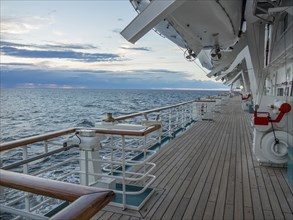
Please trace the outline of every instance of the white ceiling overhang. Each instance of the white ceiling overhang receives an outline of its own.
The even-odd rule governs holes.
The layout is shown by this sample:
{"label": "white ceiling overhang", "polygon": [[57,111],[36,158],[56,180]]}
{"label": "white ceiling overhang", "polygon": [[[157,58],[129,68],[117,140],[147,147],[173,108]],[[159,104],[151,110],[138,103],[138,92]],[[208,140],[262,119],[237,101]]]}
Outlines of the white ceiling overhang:
{"label": "white ceiling overhang", "polygon": [[153,0],[141,13],[137,15],[127,27],[123,30],[122,29],[121,35],[127,40],[132,43],[134,43],[137,41],[154,27],[161,21],[180,6],[187,0],[170,0],[166,1],[158,0]]}

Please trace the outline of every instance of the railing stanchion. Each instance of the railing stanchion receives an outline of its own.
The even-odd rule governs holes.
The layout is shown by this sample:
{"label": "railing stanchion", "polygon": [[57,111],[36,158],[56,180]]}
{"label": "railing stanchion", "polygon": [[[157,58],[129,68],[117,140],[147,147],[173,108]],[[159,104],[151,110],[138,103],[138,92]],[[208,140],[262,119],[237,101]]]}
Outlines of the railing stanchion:
{"label": "railing stanchion", "polygon": [[[143,146],[144,152],[143,151],[144,155],[144,176],[146,173],[146,162],[145,164],[146,159],[146,155],[147,141],[146,136],[144,136],[144,148]],[[145,181],[146,182],[144,178],[143,180],[143,184],[145,185]]]}
{"label": "railing stanchion", "polygon": [[125,137],[126,136],[122,135],[122,189],[123,187],[122,192],[123,190],[122,194],[123,210],[125,210],[126,206],[126,186],[125,177],[126,179],[125,173],[126,169],[125,168]]}
{"label": "railing stanchion", "polygon": [[111,174],[113,177],[113,162],[112,164],[113,160],[113,146],[114,148],[113,143],[113,137],[111,134],[110,139],[111,153]]}
{"label": "railing stanchion", "polygon": [[170,108],[169,111],[169,128],[168,126],[169,133],[169,137],[172,137],[172,108]]}
{"label": "railing stanchion", "polygon": [[189,111],[190,123],[192,123],[193,119],[193,111],[192,104],[193,103],[189,104],[190,110]]}
{"label": "railing stanchion", "polygon": [[[0,197],[3,196],[4,196],[4,187],[0,186]],[[3,165],[2,162],[2,158],[0,158],[0,167],[4,166]],[[1,156],[1,152],[0,154]]]}
{"label": "railing stanchion", "polygon": [[44,152],[47,153],[48,153],[48,145],[47,141],[44,141]]}
{"label": "railing stanchion", "polygon": [[[25,210],[28,212],[30,212],[30,206],[29,197],[29,193],[26,192],[25,195]],[[23,160],[29,159],[28,158],[28,154],[27,145],[26,145],[22,147],[23,151]],[[23,165],[23,173],[28,174],[28,165],[27,163]]]}
{"label": "railing stanchion", "polygon": [[177,107],[176,110],[176,124],[175,122],[176,126],[176,130],[175,128],[176,131],[179,127],[179,107]]}
{"label": "railing stanchion", "polygon": [[187,105],[185,105],[183,106],[184,112],[184,126],[186,129],[187,121]]}
{"label": "railing stanchion", "polygon": [[181,109],[181,128],[184,128],[184,107],[182,104]]}
{"label": "railing stanchion", "polygon": [[84,150],[85,149],[80,149],[80,172],[81,170],[80,177],[80,184],[86,186],[88,186],[88,151]]}
{"label": "railing stanchion", "polygon": [[89,183],[89,182],[88,169],[89,169],[88,166],[89,168],[88,159],[88,151],[85,151],[85,183],[87,187]]}

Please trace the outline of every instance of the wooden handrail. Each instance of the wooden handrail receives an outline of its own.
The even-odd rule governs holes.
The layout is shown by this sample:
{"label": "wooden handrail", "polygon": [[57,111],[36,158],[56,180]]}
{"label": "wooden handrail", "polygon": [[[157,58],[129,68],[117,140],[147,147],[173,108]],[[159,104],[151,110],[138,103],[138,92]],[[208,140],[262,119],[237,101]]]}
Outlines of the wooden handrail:
{"label": "wooden handrail", "polygon": [[114,196],[114,192],[109,190],[101,189],[92,187],[84,186],[52,180],[46,179],[39,177],[18,173],[13,172],[0,169],[0,185],[6,187],[13,188],[19,190],[63,200],[65,200],[73,203],[53,217],[52,219],[82,219],[88,219],[91,217],[102,208],[111,201]]}
{"label": "wooden handrail", "polygon": [[89,219],[93,216],[105,206],[112,200],[112,195],[111,198],[108,194],[102,193],[93,193],[95,194],[90,194],[82,196],[75,201],[75,202],[71,204],[67,207],[53,216],[50,220],[80,220]]}
{"label": "wooden handrail", "polygon": [[37,142],[44,141],[48,139],[53,138],[72,133],[74,133],[79,130],[85,129],[90,130],[95,130],[96,133],[105,134],[119,135],[134,136],[144,136],[158,129],[162,126],[158,125],[154,125],[146,128],[145,130],[141,131],[131,131],[115,129],[109,130],[111,129],[105,129],[85,128],[71,128],[43,135],[39,135],[34,137],[25,138],[20,140],[8,142],[0,144],[0,152],[29,144],[31,144]]}
{"label": "wooden handrail", "polygon": [[42,135],[38,135],[33,137],[24,138],[19,140],[3,143],[0,144],[0,152],[3,151],[26,145],[31,144],[37,142],[44,141],[53,138],[68,134],[73,133],[76,131],[76,128],[68,128],[70,129],[66,129]]}
{"label": "wooden handrail", "polygon": [[96,133],[103,134],[119,135],[134,136],[144,136],[148,134],[161,128],[161,126],[159,125],[153,125],[146,128],[147,129],[140,131],[141,130],[136,130],[130,131],[132,130],[126,131],[128,130],[111,129],[106,129],[108,128],[103,129],[99,128],[98,129],[92,128],[88,128],[91,130],[95,130]]}

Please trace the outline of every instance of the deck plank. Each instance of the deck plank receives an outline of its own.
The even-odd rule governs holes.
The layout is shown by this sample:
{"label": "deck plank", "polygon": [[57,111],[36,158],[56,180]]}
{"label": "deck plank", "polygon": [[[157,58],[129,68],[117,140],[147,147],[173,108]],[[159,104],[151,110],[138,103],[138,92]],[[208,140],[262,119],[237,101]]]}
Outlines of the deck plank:
{"label": "deck plank", "polygon": [[95,220],[100,218],[100,217],[106,212],[102,210],[100,211],[94,215],[91,219],[91,220]]}
{"label": "deck plank", "polygon": [[109,219],[110,220],[116,220],[120,219],[120,218],[122,215],[118,213],[116,213],[112,215]]}
{"label": "deck plank", "polygon": [[139,220],[140,218],[132,216],[130,219],[131,220]]}
{"label": "deck plank", "polygon": [[[240,146],[241,150],[242,170],[242,180],[243,186],[242,184],[243,190],[243,206],[244,206],[246,210],[248,210],[252,209],[251,193],[250,188],[249,173],[248,169],[249,169],[248,165],[248,161],[247,152],[245,146],[245,141],[247,138],[247,136],[243,137],[242,134],[240,137],[241,141]],[[245,128],[244,123],[245,123],[242,118],[241,128],[242,132]],[[245,213],[247,213],[246,211]]]}
{"label": "deck plank", "polygon": [[[189,169],[184,169],[184,166],[182,166],[176,171],[178,171],[176,176],[171,183],[171,186],[175,186],[171,188],[170,192],[169,193],[169,188],[170,187],[166,188],[168,190],[167,193],[168,193],[162,206],[160,206],[160,212],[157,212],[153,217],[153,218],[158,219],[162,218],[162,216],[164,212],[168,207],[171,202],[172,202],[175,195],[176,194],[176,199],[179,199],[182,197],[183,193],[181,195],[177,194],[176,193],[180,187],[183,180],[186,179],[186,183],[190,185],[191,184],[188,177],[193,176],[189,171],[191,170]],[[204,153],[209,149],[207,148],[200,148],[203,150],[199,152],[199,154],[189,157],[189,158],[193,160],[193,163],[191,163],[187,160],[184,160],[185,166],[187,166],[192,164],[195,162],[199,163],[201,161],[199,156],[202,154],[206,154]],[[195,146],[193,142],[191,146]],[[168,218],[172,218],[171,217],[170,215],[169,217],[167,213]],[[175,185],[174,184],[174,180],[176,182]],[[178,195],[180,197],[178,198],[177,197]]]}
{"label": "deck plank", "polygon": [[270,175],[268,169],[265,167],[261,167],[261,170],[264,177],[264,181],[266,186],[267,192],[269,198],[273,213],[274,217],[274,218],[279,219],[284,219],[284,218],[279,202],[272,184],[271,181]]}
{"label": "deck plank", "polygon": [[[222,219],[224,215],[225,202],[226,198],[228,182],[229,173],[230,161],[231,157],[231,153],[233,142],[231,138],[229,138],[227,143],[228,147],[227,152],[225,158],[224,165],[221,178],[218,195],[214,214],[214,218],[218,218]],[[233,130],[235,123],[232,123],[231,129],[232,129],[230,132],[233,136]]]}
{"label": "deck plank", "polygon": [[128,220],[132,217],[128,215],[127,215],[123,215],[118,219],[121,220]]}
{"label": "deck plank", "polygon": [[218,132],[219,137],[215,136],[213,140],[214,142],[210,144],[214,145],[215,149],[216,149],[215,154],[211,155],[210,160],[209,159],[210,165],[206,167],[207,170],[211,165],[211,167],[207,172],[208,176],[207,176],[205,184],[200,197],[199,200],[196,210],[193,216],[194,219],[201,219],[203,218],[205,209],[207,205],[209,196],[209,192],[211,191],[213,181],[215,174],[223,148],[221,147],[223,142],[225,139],[223,134],[228,128],[227,124],[223,125],[222,133]]}
{"label": "deck plank", "polygon": [[[235,178],[235,189],[234,208],[234,219],[238,219],[240,220],[244,218],[244,214],[243,195],[243,183],[242,164],[242,156],[244,152],[242,152],[241,145],[241,138],[242,132],[241,127],[241,123],[238,123],[237,129],[236,144],[236,166],[235,173],[236,171]],[[240,117],[240,116],[241,115],[237,116]],[[238,119],[241,120],[241,119],[242,118]]]}
{"label": "deck plank", "polygon": [[290,213],[291,211],[284,194],[281,188],[275,173],[275,170],[272,169],[268,170],[268,171],[270,175],[271,182],[272,184],[277,197],[282,211],[284,213]]}
{"label": "deck plank", "polygon": [[[226,199],[226,204],[233,205],[234,201],[235,185],[236,167],[236,154],[237,146],[236,142],[237,132],[237,128],[234,123],[234,127],[232,136],[230,159],[229,172],[228,177],[228,181]],[[234,207],[235,206],[232,206],[232,210]]]}
{"label": "deck plank", "polygon": [[282,168],[263,167],[254,158],[252,150],[252,130],[248,115],[241,110],[240,101],[236,97],[229,100],[229,105],[221,105],[221,113],[215,113],[215,122],[197,122],[188,130],[159,151],[151,161],[157,164],[153,174],[158,177],[151,186],[157,190],[139,212],[108,206],[104,208],[98,216],[102,219],[128,219],[132,220],[145,219],[292,219],[293,211],[293,193],[286,178],[286,169]]}
{"label": "deck plank", "polygon": [[215,202],[212,202],[208,201],[206,208],[204,213],[203,220],[208,220],[213,219],[213,217],[215,206]]}
{"label": "deck plank", "polygon": [[99,219],[103,220],[107,220],[110,219],[113,214],[114,216],[114,213],[110,212],[106,212],[100,217],[99,218]]}
{"label": "deck plank", "polygon": [[[249,176],[248,180],[250,191],[246,187],[246,190],[244,194],[245,196],[246,201],[250,199],[252,204],[251,204],[253,208],[253,213],[254,219],[264,219],[263,207],[261,201],[261,197],[257,180],[256,170],[254,166],[254,159],[252,153],[252,142],[248,142],[252,140],[252,133],[248,132],[251,130],[251,126],[246,123],[244,123],[245,135],[243,135],[244,144],[246,153],[248,172],[248,176]],[[249,193],[250,192],[251,198],[247,198],[247,197]]]}
{"label": "deck plank", "polygon": [[[182,163],[184,161],[184,162],[186,165],[185,169],[184,169],[184,165],[180,167],[181,171],[180,169],[178,173],[177,171],[176,179],[175,177],[174,180],[178,179],[184,180],[183,176],[185,176],[185,175],[182,175],[182,171],[184,170],[184,172],[183,174],[185,173],[186,174],[187,171],[191,169],[191,165],[193,164],[189,163],[188,164],[188,160],[183,160],[182,159]],[[189,147],[190,151],[187,154],[188,158],[191,159],[195,160],[198,156],[199,154],[199,152],[194,149],[190,148]],[[191,143],[194,141],[191,139],[189,144],[193,144],[194,145],[199,143],[195,142],[197,143]],[[173,186],[174,185],[174,181],[172,183],[171,181],[169,185]],[[150,218],[150,215],[146,216],[149,218]],[[173,164],[167,164],[170,166]],[[169,191],[169,187],[168,189],[165,190]],[[163,207],[160,207],[160,211],[161,209]],[[178,163],[177,166],[179,165]]]}
{"label": "deck plank", "polygon": [[284,192],[285,197],[289,206],[291,210],[292,213],[293,211],[293,194],[291,192],[289,184],[288,186],[286,180],[284,178],[280,169],[279,169],[275,171],[276,175],[276,177],[277,177],[283,192]]}

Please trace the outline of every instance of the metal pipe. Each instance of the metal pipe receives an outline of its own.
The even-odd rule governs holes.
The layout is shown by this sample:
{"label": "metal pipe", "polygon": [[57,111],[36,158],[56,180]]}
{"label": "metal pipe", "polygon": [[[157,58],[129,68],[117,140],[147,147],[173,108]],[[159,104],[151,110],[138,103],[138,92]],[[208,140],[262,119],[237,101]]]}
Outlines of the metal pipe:
{"label": "metal pipe", "polygon": [[[25,209],[28,213],[30,210],[30,204],[29,197],[29,193],[25,193]],[[23,160],[26,160],[28,157],[28,150],[26,145],[22,147],[23,151]],[[24,174],[28,174],[28,164],[26,164],[28,163],[24,164],[23,168],[23,172]]]}
{"label": "metal pipe", "polygon": [[26,211],[21,210],[13,208],[8,206],[0,205],[0,208],[1,212],[6,212],[21,216],[25,217],[29,219],[42,220],[46,220],[50,218],[43,216],[30,213]]}
{"label": "metal pipe", "polygon": [[126,205],[126,197],[125,193],[126,191],[125,172],[126,171],[125,164],[125,148],[124,150],[125,146],[125,136],[122,136],[122,173],[123,171],[122,175],[123,179],[122,180],[122,185],[123,189],[122,189],[123,191],[122,196],[123,206],[123,210],[125,209]]}
{"label": "metal pipe", "polygon": [[33,157],[25,160],[21,161],[5,166],[1,167],[1,169],[7,170],[18,167],[18,166],[26,164],[43,158],[46,157],[50,156],[54,154],[59,153],[63,151],[66,151],[74,147],[77,147],[73,145],[71,146],[69,146],[57,149],[44,154]]}

